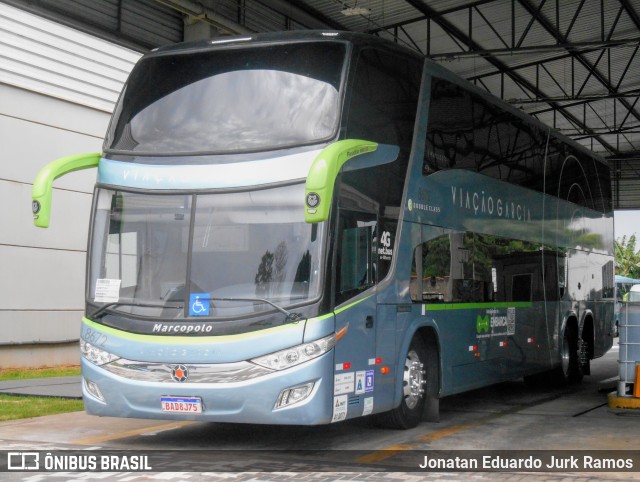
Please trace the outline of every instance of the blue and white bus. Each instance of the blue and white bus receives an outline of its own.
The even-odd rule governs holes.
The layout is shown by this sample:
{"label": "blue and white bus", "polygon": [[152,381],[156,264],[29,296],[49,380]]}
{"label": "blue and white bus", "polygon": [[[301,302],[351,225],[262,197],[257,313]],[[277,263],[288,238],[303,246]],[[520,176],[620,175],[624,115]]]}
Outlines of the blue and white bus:
{"label": "blue and white bus", "polygon": [[81,330],[83,393],[87,413],[106,416],[274,424],[325,424],[372,414],[387,427],[410,428],[425,420],[437,420],[439,398],[506,380],[552,373],[558,381],[576,382],[589,372],[589,362],[611,348],[614,325],[613,219],[608,167],[590,152],[410,50],[371,36],[338,32],[292,32],[212,40],[157,49],[142,58],[131,73],[115,109],[102,152],[59,159],[42,170],[33,187],[35,225],[48,226],[53,179],[69,171],[98,166],[87,258],[86,309]]}

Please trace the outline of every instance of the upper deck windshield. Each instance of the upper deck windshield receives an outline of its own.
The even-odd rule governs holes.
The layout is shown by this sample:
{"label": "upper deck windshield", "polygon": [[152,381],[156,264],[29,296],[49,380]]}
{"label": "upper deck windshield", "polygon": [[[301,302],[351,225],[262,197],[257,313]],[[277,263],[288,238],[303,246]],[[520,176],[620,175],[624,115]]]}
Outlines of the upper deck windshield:
{"label": "upper deck windshield", "polygon": [[211,194],[143,194],[101,189],[97,192],[90,250],[90,277],[88,285],[88,302],[113,312],[163,319],[196,318],[230,319],[274,311],[274,304],[283,309],[313,301],[319,296],[321,282],[320,269],[323,227],[304,223],[304,183],[254,191]]}
{"label": "upper deck windshield", "polygon": [[346,45],[338,42],[292,42],[294,43],[188,51],[169,54],[156,54],[142,59],[132,72],[116,108],[105,143],[105,151],[155,155],[224,153],[265,150],[311,144],[329,140],[336,135],[340,108],[340,86],[346,53]]}

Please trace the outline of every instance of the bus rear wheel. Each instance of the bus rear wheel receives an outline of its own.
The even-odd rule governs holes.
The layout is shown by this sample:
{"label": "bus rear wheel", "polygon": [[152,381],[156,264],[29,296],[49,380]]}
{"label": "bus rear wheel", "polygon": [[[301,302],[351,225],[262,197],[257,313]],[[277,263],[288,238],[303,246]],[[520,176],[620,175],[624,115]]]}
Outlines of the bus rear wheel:
{"label": "bus rear wheel", "polygon": [[412,340],[404,361],[404,371],[402,385],[402,400],[399,406],[393,410],[378,415],[376,421],[378,425],[389,428],[402,429],[409,429],[418,425],[422,418],[423,412],[425,407],[426,397],[425,387],[427,384],[425,364],[427,361],[427,350],[425,344],[420,337],[416,336]]}
{"label": "bus rear wheel", "polygon": [[578,346],[578,337],[574,330],[566,330],[563,339],[561,350],[561,363],[557,368],[555,374],[556,384],[563,385],[582,382],[583,374],[582,368],[580,362]]}

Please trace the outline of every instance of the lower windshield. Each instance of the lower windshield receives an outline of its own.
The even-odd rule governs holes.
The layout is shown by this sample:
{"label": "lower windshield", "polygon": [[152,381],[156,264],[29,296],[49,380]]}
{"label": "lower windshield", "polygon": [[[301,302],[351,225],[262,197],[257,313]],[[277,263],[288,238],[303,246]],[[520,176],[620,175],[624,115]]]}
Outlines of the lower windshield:
{"label": "lower windshield", "polygon": [[246,316],[276,309],[273,304],[285,309],[319,297],[322,226],[304,223],[304,184],[269,189],[219,194],[177,195],[146,194],[100,189],[97,194],[90,257],[90,277],[88,285],[88,302],[111,311],[155,318],[229,318]]}

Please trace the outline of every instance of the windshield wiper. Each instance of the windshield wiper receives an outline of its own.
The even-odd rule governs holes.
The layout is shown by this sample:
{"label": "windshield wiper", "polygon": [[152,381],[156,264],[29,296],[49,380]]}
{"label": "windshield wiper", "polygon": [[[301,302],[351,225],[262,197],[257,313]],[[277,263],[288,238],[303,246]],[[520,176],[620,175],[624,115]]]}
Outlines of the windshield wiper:
{"label": "windshield wiper", "polygon": [[288,311],[275,303],[266,299],[260,298],[235,298],[225,297],[227,298],[219,297],[211,297],[209,298],[201,298],[202,300],[219,301],[244,302],[259,302],[267,304],[271,306],[286,316],[285,323],[294,323],[298,321],[305,319],[300,313],[292,312]]}
{"label": "windshield wiper", "polygon": [[164,308],[183,309],[185,305],[174,306],[170,306],[165,304],[155,303],[147,303],[125,302],[111,302],[103,305],[95,311],[92,315],[93,319],[98,319],[102,315],[111,308],[119,306],[132,306],[160,308]]}
{"label": "windshield wiper", "polygon": [[[199,298],[203,301],[219,301],[242,302],[258,302],[268,304],[286,316],[285,323],[294,323],[305,318],[300,314],[295,312],[291,312],[268,300],[260,298],[223,298],[213,297],[211,298]],[[121,306],[136,306],[143,307],[164,308],[183,309],[184,305],[171,306],[166,304],[154,303],[117,302],[112,302],[101,306],[91,315],[93,319],[98,319],[108,310],[114,307]]]}

